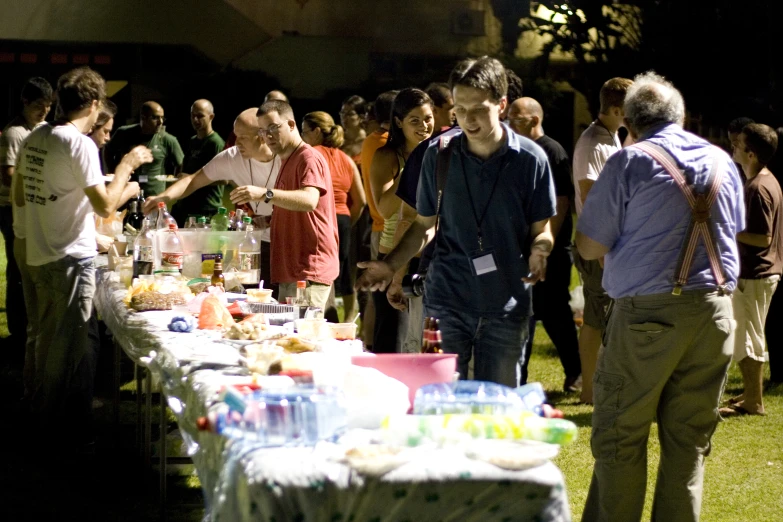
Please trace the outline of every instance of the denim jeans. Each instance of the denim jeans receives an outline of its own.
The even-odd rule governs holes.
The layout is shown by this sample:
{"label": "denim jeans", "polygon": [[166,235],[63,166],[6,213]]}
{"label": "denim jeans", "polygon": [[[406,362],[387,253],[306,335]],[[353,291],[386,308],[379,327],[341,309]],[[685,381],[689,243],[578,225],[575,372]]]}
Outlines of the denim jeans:
{"label": "denim jeans", "polygon": [[30,275],[35,287],[38,300],[38,313],[39,335],[37,339],[35,354],[39,373],[34,380],[38,386],[33,401],[39,423],[45,426],[63,422],[72,427],[70,435],[81,442],[92,433],[92,414],[91,409],[96,357],[94,344],[90,341],[89,334],[95,288],[95,268],[93,258],[77,259],[67,256],[59,260],[40,266],[29,266]]}
{"label": "denim jeans", "polygon": [[520,363],[528,334],[529,316],[483,317],[451,309],[427,306],[425,310],[425,316],[438,318],[442,337],[442,348],[445,353],[453,353],[458,355],[457,369],[461,379],[467,379],[469,363],[474,358],[474,379],[494,382],[514,388],[519,381]]}

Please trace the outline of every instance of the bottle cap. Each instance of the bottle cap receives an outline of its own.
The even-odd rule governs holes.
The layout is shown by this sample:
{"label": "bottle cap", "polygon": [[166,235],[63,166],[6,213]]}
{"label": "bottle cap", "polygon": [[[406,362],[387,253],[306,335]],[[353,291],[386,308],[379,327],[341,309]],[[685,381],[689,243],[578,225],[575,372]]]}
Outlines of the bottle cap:
{"label": "bottle cap", "polygon": [[206,223],[206,217],[202,216],[201,216],[197,218],[197,222],[200,223]]}
{"label": "bottle cap", "polygon": [[248,216],[244,216],[242,219],[243,222],[246,223],[251,223],[252,221],[252,219]]}
{"label": "bottle cap", "polygon": [[218,210],[218,214],[224,215],[227,213],[227,209],[224,207],[219,207]]}
{"label": "bottle cap", "polygon": [[236,214],[236,212],[232,210],[232,211],[229,212],[230,217],[231,216],[235,216]]}
{"label": "bottle cap", "polygon": [[308,287],[307,286],[307,282],[305,281],[298,281],[297,284],[297,289],[304,288]]}
{"label": "bottle cap", "polygon": [[165,203],[163,202],[158,202],[158,207],[161,208],[165,207]]}
{"label": "bottle cap", "polygon": [[175,230],[177,229],[177,225],[173,223],[169,223],[168,225],[168,229],[171,230]]}

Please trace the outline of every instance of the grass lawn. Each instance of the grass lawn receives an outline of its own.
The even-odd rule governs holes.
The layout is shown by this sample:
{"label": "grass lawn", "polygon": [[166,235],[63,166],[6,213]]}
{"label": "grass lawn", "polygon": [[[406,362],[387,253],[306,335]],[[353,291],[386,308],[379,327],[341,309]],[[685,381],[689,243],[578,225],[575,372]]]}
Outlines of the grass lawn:
{"label": "grass lawn", "polygon": [[[783,385],[766,388],[765,403],[768,413],[766,417],[736,418],[720,423],[714,437],[712,454],[707,460],[702,519],[711,522],[775,522],[783,520]],[[555,462],[564,472],[574,521],[580,520],[590,481],[593,461],[589,447],[591,407],[577,404],[577,395],[566,396],[560,392],[563,380],[562,370],[554,348],[544,330],[538,325],[530,367],[530,381],[540,381],[567,417],[579,425],[579,438],[573,445],[564,448]],[[649,484],[653,486],[659,457],[656,426],[652,425],[648,446]],[[739,393],[741,386],[741,379],[736,365],[732,365],[725,397]],[[4,310],[5,277],[0,282],[0,338],[8,335]],[[644,519],[649,521],[652,493],[648,487]],[[0,247],[0,273],[5,274],[4,249]]]}

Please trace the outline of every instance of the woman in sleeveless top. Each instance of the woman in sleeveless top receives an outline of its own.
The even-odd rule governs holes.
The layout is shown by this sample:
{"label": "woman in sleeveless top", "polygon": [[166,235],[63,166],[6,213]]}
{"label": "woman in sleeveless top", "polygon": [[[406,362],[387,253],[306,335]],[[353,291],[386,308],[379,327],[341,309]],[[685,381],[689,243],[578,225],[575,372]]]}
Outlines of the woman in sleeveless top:
{"label": "woman in sleeveless top", "polygon": [[[392,108],[392,119],[388,143],[376,152],[370,168],[370,183],[374,200],[379,212],[386,219],[380,241],[380,260],[395,247],[395,238],[400,238],[411,223],[408,219],[400,219],[401,201],[396,192],[402,171],[409,155],[418,144],[432,135],[434,123],[431,98],[423,91],[412,87],[400,91],[395,98]],[[406,314],[392,308],[383,292],[377,292],[372,296],[376,306],[376,325],[373,345],[376,351],[399,352],[407,327]]]}
{"label": "woman in sleeveless top", "polygon": [[324,158],[329,166],[332,181],[338,225],[340,273],[334,285],[336,295],[342,295],[344,303],[344,319],[351,322],[356,314],[356,298],[353,287],[354,283],[350,262],[351,236],[351,229],[358,220],[366,204],[366,199],[359,171],[355,164],[340,148],[344,142],[344,132],[342,126],[336,125],[330,114],[320,111],[306,114],[303,119],[301,136],[304,142],[314,147]]}

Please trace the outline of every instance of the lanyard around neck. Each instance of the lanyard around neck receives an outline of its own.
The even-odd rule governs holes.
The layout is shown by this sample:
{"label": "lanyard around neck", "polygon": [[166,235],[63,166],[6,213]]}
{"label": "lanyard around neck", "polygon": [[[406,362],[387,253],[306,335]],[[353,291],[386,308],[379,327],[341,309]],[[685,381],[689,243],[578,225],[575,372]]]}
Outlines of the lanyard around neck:
{"label": "lanyard around neck", "polygon": [[480,216],[476,208],[475,200],[471,191],[464,163],[464,157],[460,154],[460,161],[461,169],[466,186],[471,209],[473,214],[477,229],[477,238],[479,250],[483,252],[483,241],[482,224],[491,205],[493,197],[498,185],[501,175],[506,163],[506,157],[502,161],[488,199],[486,204]]}

